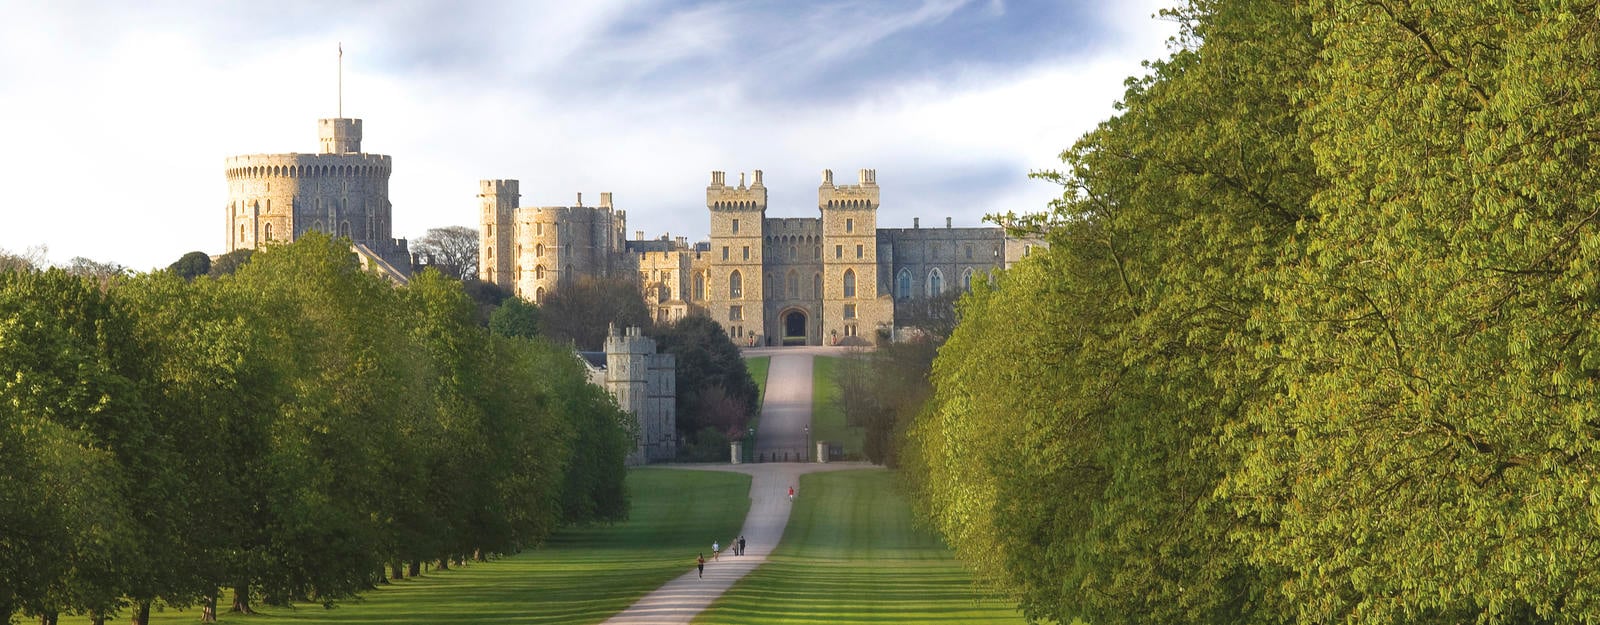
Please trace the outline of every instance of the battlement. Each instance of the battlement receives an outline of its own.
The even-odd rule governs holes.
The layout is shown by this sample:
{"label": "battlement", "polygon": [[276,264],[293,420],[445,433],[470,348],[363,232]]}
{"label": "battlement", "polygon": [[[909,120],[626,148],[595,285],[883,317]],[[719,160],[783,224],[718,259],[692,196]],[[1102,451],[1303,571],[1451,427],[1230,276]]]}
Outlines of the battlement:
{"label": "battlement", "polygon": [[271,178],[279,177],[300,178],[319,176],[341,176],[345,177],[372,176],[388,177],[392,170],[392,158],[386,155],[368,154],[350,154],[346,155],[289,153],[285,154],[263,154],[231,156],[225,159],[225,173],[228,180]]}
{"label": "battlement", "polygon": [[876,209],[880,203],[880,190],[876,181],[876,173],[874,169],[860,169],[858,176],[858,185],[834,185],[832,170],[824,170],[822,183],[819,188],[819,209]]}
{"label": "battlement", "polygon": [[747,187],[742,173],[737,187],[726,185],[725,171],[711,171],[711,183],[706,187],[707,207],[713,210],[765,210],[767,202],[767,195],[760,170],[754,170],[752,183]]}
{"label": "battlement", "polygon": [[322,154],[351,154],[360,153],[360,145],[362,138],[362,120],[347,118],[333,118],[331,119],[319,119],[318,124],[319,137]]}
{"label": "battlement", "polygon": [[495,179],[493,180],[480,180],[480,191],[479,196],[500,195],[520,196],[519,187],[519,180],[513,179]]}

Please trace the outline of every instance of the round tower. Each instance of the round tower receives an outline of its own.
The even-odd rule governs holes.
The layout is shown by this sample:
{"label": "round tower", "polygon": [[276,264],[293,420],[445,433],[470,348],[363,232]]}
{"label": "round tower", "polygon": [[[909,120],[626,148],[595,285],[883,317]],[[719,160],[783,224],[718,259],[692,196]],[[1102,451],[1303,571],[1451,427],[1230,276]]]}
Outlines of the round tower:
{"label": "round tower", "polygon": [[409,272],[410,260],[406,242],[392,238],[392,206],[389,200],[389,178],[392,171],[391,156],[360,153],[361,119],[325,119],[318,122],[323,149],[319,154],[262,154],[235,156],[225,160],[225,172],[230,192],[225,210],[225,250],[256,249],[269,244],[291,242],[311,229],[349,238],[355,245],[364,246],[402,272]]}

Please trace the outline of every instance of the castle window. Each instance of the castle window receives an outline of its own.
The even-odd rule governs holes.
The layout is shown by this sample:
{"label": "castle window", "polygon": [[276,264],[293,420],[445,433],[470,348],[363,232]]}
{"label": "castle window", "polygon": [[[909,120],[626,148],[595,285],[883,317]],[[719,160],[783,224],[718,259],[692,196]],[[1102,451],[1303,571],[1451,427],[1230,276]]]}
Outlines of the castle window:
{"label": "castle window", "polygon": [[972,290],[972,280],[974,273],[973,269],[969,267],[964,270],[962,277],[962,282],[964,291],[969,292]]}
{"label": "castle window", "polygon": [[742,305],[731,305],[729,309],[728,317],[730,321],[737,321],[742,320]]}
{"label": "castle window", "polygon": [[742,256],[743,260],[749,260],[750,256],[750,246],[744,246],[742,252]]}
{"label": "castle window", "polygon": [[540,304],[544,298],[545,289],[542,287],[538,287],[535,291],[533,303]]}
{"label": "castle window", "polygon": [[797,258],[797,247],[791,245],[789,249],[789,260],[794,262]]}
{"label": "castle window", "polygon": [[846,304],[843,308],[843,319],[856,319],[856,304]]}
{"label": "castle window", "polygon": [[245,226],[244,224],[240,224],[239,227],[238,242],[242,244],[244,242],[246,233]]}
{"label": "castle window", "polygon": [[937,296],[943,293],[943,285],[942,272],[937,268],[933,268],[928,275],[927,286],[927,295],[931,297]]}
{"label": "castle window", "polygon": [[1031,254],[1032,244],[1028,244],[1024,246],[1024,257],[1025,257]]}
{"label": "castle window", "polygon": [[853,270],[846,269],[843,277],[844,291],[844,297],[848,298],[852,298],[856,296],[856,279]]}
{"label": "castle window", "polygon": [[820,245],[814,247],[814,260],[821,260],[822,248]]}
{"label": "castle window", "polygon": [[[493,237],[494,233],[494,226],[491,224],[486,225],[486,237]],[[320,229],[320,222],[319,222],[317,228]]]}
{"label": "castle window", "polygon": [[729,250],[728,246],[722,246],[722,252],[721,256],[723,261],[729,260]]}
{"label": "castle window", "polygon": [[494,256],[494,250],[492,246],[484,248],[486,249],[486,255],[488,259],[492,260]]}
{"label": "castle window", "polygon": [[812,299],[820,299],[822,296],[822,282],[820,273],[815,273],[813,279]]}
{"label": "castle window", "polygon": [[350,231],[351,233],[350,225],[348,221],[340,222],[339,231],[339,236],[347,238],[351,236]]}
{"label": "castle window", "polygon": [[535,272],[535,278],[539,280],[543,280],[545,276],[545,271],[543,265],[536,265],[534,272]]}
{"label": "castle window", "polygon": [[542,229],[543,223],[539,222],[535,224],[536,236],[542,236],[543,232],[543,227]]}
{"label": "castle window", "polygon": [[847,233],[853,233],[853,219],[846,219],[846,227],[845,229]]}
{"label": "castle window", "polygon": [[264,225],[264,239],[267,241],[272,241],[273,239],[272,224],[269,222]]}
{"label": "castle window", "polygon": [[864,246],[858,244],[856,247],[856,258],[860,259],[864,258]]}
{"label": "castle window", "polygon": [[836,245],[835,254],[836,259],[842,259],[842,245]]}
{"label": "castle window", "polygon": [[786,281],[786,286],[787,296],[791,299],[797,299],[799,294],[798,288],[799,284],[798,279],[798,273],[792,270],[787,274]]}
{"label": "castle window", "polygon": [[739,271],[735,270],[730,274],[729,283],[729,294],[731,299],[742,299],[742,277]]}
{"label": "castle window", "polygon": [[697,301],[703,300],[705,291],[705,282],[704,275],[697,273],[694,278],[694,299]]}
{"label": "castle window", "polygon": [[535,257],[543,257],[544,253],[544,246],[541,244],[536,244],[535,251]]}
{"label": "castle window", "polygon": [[897,298],[905,299],[911,297],[911,291],[912,275],[909,269],[902,269],[897,276],[896,293]]}
{"label": "castle window", "polygon": [[965,247],[965,256],[967,260],[971,260],[973,256],[972,247],[970,244]]}
{"label": "castle window", "polygon": [[732,225],[731,230],[733,234],[738,234],[739,230],[739,219],[732,219]]}

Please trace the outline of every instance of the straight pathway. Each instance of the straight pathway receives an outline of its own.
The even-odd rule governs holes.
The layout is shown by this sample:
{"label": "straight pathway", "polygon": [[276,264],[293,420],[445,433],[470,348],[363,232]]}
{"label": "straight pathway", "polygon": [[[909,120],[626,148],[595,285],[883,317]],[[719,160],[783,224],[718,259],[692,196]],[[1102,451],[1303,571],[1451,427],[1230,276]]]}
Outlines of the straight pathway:
{"label": "straight pathway", "polygon": [[[643,597],[634,604],[605,622],[614,625],[670,625],[687,624],[740,579],[763,563],[781,540],[792,507],[786,493],[790,485],[798,486],[799,475],[812,472],[864,468],[874,465],[863,463],[808,464],[798,463],[770,463],[735,465],[701,465],[683,468],[739,472],[751,475],[751,508],[741,532],[748,542],[745,556],[734,556],[725,547],[738,537],[706,536],[703,550],[707,559],[704,578],[700,578],[694,566],[695,553],[684,554],[686,573]],[[712,539],[722,544],[726,549],[720,559],[712,560],[710,550]]]}
{"label": "straight pathway", "polygon": [[[791,486],[798,488],[799,476],[806,473],[868,467],[866,463],[809,464],[798,462],[730,465],[698,465],[683,468],[738,472],[751,475],[751,507],[741,532],[748,542],[745,556],[733,556],[727,548],[738,536],[705,536],[703,548],[708,559],[703,580],[693,566],[695,553],[684,553],[686,573],[662,586],[604,623],[615,625],[675,625],[688,623],[741,578],[760,565],[780,542],[792,508],[787,493]],[[815,350],[798,347],[761,352],[772,355],[755,452],[780,455],[787,450],[797,459],[807,443],[806,427],[810,426],[812,395],[812,361]],[[713,539],[726,548],[720,559],[710,560]]]}

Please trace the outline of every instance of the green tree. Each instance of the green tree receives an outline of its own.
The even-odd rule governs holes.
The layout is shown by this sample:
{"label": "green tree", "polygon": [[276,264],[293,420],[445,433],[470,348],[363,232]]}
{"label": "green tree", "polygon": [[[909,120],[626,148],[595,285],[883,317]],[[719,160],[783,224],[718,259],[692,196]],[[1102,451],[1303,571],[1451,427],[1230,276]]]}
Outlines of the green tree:
{"label": "green tree", "polygon": [[[675,356],[677,428],[682,435],[693,436],[706,427],[715,427],[723,436],[743,431],[745,420],[758,409],[759,390],[746,368],[740,351],[719,324],[704,315],[692,315],[650,330],[660,352],[671,353]],[[730,414],[723,404],[723,398],[732,400],[741,414]]]}
{"label": "green tree", "polygon": [[187,280],[191,280],[197,277],[209,275],[211,267],[211,257],[204,252],[194,251],[185,254],[167,268],[168,270]]}
{"label": "green tree", "polygon": [[1224,492],[1263,527],[1245,536],[1261,560],[1298,576],[1286,589],[1305,621],[1590,622],[1600,618],[1595,563],[1600,552],[1592,502],[1600,341],[1592,316],[1600,284],[1595,268],[1600,179],[1591,161],[1600,73],[1600,30],[1593,3],[1429,3],[1318,1],[1303,9],[1327,44],[1303,89],[1313,150],[1329,181],[1310,203],[1323,217],[1306,225],[1307,251],[1279,271],[1272,294],[1286,336],[1261,348],[1284,363],[1288,390],[1252,412],[1248,453]]}
{"label": "green tree", "polygon": [[488,325],[491,332],[499,336],[512,337],[532,338],[539,335],[539,308],[520,298],[511,297],[504,300],[494,310],[490,316]]}
{"label": "green tree", "polygon": [[249,262],[256,250],[250,249],[238,249],[219,256],[211,265],[208,274],[211,278],[215,278],[235,273],[239,268]]}
{"label": "green tree", "polygon": [[1320,43],[1307,19],[1283,4],[1265,1],[1200,2],[1174,15],[1184,27],[1177,52],[1131,83],[1118,113],[1063,155],[1069,171],[1041,176],[1066,187],[1051,216],[1030,221],[1046,226],[1050,248],[1002,274],[994,288],[979,284],[960,310],[960,322],[934,364],[935,401],[916,425],[903,459],[936,524],[982,575],[1017,597],[1027,615],[1061,621],[1277,623],[1292,613],[1276,593],[1283,579],[1233,538],[1246,522],[1214,495],[1237,461],[1220,436],[1240,426],[1242,408],[1282,390],[1256,350],[1275,330],[1261,323],[1267,275],[1304,245],[1294,234],[1313,214],[1307,208],[1318,177],[1302,133],[1297,86],[1317,59]]}

